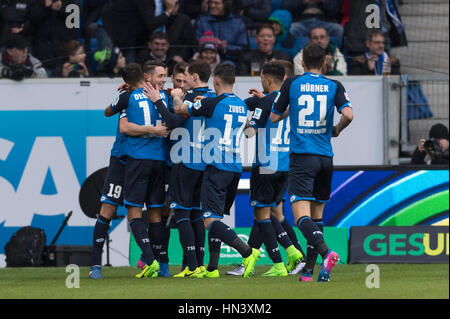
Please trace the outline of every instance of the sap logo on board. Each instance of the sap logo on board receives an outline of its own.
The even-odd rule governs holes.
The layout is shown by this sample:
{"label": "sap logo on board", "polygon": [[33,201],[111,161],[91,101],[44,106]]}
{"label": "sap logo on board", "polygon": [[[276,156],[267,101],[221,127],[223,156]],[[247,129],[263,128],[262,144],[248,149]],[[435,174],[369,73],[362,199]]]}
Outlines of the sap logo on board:
{"label": "sap logo on board", "polygon": [[[0,173],[0,222],[6,219],[5,226],[19,226],[30,225],[34,214],[51,216],[75,210],[69,223],[73,225],[86,225],[86,218],[79,208],[78,197],[80,185],[70,158],[62,137],[53,136],[49,137],[36,137],[35,139],[23,170],[17,168],[17,163],[7,159],[14,150],[15,142],[0,138],[0,162],[4,161],[9,169],[22,172],[16,189],[5,177],[7,173],[4,169]],[[49,195],[42,192],[44,184],[50,173],[54,191]]]}

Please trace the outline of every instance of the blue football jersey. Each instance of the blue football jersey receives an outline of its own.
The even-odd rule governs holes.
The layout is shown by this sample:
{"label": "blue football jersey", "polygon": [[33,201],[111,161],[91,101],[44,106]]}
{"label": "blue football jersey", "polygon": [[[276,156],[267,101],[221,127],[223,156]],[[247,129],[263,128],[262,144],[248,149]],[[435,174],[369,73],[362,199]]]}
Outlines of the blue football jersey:
{"label": "blue football jersey", "polygon": [[[120,118],[127,117],[128,121],[143,126],[155,126],[158,124],[163,123],[163,119],[153,103],[143,94],[143,89],[141,88],[130,93],[128,107],[121,113]],[[123,146],[124,153],[132,158],[139,159],[166,160],[167,144],[165,138],[151,135],[144,135],[136,137],[127,136]],[[161,98],[166,105],[169,105],[168,98],[164,91],[161,91]]]}
{"label": "blue football jersey", "polygon": [[339,114],[344,107],[352,107],[344,87],[339,81],[332,80],[318,74],[306,72],[302,75],[289,78],[285,81],[276,99],[272,112],[279,115],[283,114],[290,104],[290,109],[289,113],[291,130],[290,152],[298,154],[314,154],[333,157],[331,139],[334,123],[334,108],[335,106]]}
{"label": "blue football jersey", "polygon": [[[128,107],[128,103],[130,95],[130,92],[125,91],[125,92],[120,93],[120,94],[113,103],[111,103],[110,107],[115,113],[119,113],[121,112]],[[127,137],[124,134],[120,133],[119,126],[120,125],[117,126],[115,142],[114,143],[111,150],[111,156],[120,157],[124,155],[122,147],[121,147]],[[120,117],[119,120],[120,122]]]}
{"label": "blue football jersey", "polygon": [[[190,115],[183,124],[183,128],[188,135],[189,139],[189,150],[187,154],[177,154],[181,156],[181,162],[187,167],[191,169],[203,171],[206,166],[202,159],[202,154],[204,138],[203,134],[205,127],[205,116],[196,116]],[[188,93],[185,97],[184,102],[188,108],[192,107],[197,96],[212,97],[216,97],[216,93],[207,87],[194,88],[191,93]]]}
{"label": "blue football jersey", "polygon": [[273,171],[280,171],[284,172],[289,171],[290,135],[290,122],[288,117],[276,123],[272,123],[270,120],[270,115],[275,99],[278,94],[278,90],[260,99],[256,106],[255,105],[253,116],[249,123],[250,126],[257,129],[256,144],[255,162],[252,166],[261,166]]}
{"label": "blue football jersey", "polygon": [[214,98],[206,98],[195,103],[191,106],[188,106],[188,110],[191,115],[198,116],[205,116],[204,145],[202,157],[206,165],[212,165],[220,170],[240,173],[242,170],[242,163],[240,153],[240,145],[241,139],[247,120],[247,107],[245,103],[235,95],[226,93]]}

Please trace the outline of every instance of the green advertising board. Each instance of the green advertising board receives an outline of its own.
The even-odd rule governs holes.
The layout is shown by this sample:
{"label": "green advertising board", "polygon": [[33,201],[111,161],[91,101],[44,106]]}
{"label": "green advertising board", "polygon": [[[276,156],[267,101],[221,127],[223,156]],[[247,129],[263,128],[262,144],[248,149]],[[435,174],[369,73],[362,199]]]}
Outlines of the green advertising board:
{"label": "green advertising board", "polygon": [[[348,258],[348,228],[324,227],[324,238],[330,248],[331,249],[337,252],[340,258],[339,263],[347,264]],[[178,230],[176,229],[171,229],[171,232],[169,246],[169,259],[170,265],[182,265],[182,249],[180,244]],[[223,265],[238,264],[241,262],[242,258],[238,252],[224,243],[223,242],[221,247],[220,264]],[[134,239],[134,238],[130,232],[130,241],[129,260],[130,266],[135,266],[141,255],[141,251]],[[234,230],[243,241],[247,242],[252,228],[246,227],[244,228],[235,228]],[[263,245],[260,250],[262,253],[258,262],[258,265],[268,265],[273,264],[267,254]],[[298,229],[294,229],[301,245],[306,254],[306,241]],[[205,248],[205,264],[207,264],[209,257],[208,245],[206,243]],[[280,249],[283,260],[285,262],[285,255],[284,250],[280,245]],[[319,255],[318,262],[319,263],[323,262]]]}

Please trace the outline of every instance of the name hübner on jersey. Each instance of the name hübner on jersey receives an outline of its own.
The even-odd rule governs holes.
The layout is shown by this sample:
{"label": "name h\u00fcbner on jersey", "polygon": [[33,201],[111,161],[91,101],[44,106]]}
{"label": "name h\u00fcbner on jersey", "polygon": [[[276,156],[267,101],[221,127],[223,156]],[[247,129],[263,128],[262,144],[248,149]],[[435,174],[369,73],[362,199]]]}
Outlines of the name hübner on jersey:
{"label": "name h\u00fcbner on jersey", "polygon": [[300,87],[300,91],[303,92],[329,92],[329,87],[328,85],[320,84],[311,84],[307,83],[305,84],[301,84]]}

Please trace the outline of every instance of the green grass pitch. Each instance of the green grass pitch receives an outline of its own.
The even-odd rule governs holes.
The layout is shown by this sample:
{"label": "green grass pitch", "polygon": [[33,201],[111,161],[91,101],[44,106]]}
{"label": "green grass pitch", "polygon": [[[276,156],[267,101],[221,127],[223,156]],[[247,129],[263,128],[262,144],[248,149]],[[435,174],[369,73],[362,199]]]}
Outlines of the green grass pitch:
{"label": "green grass pitch", "polygon": [[[259,276],[270,266],[257,266],[253,277],[246,279],[225,274],[232,266],[219,266],[221,277],[217,279],[169,278],[138,279],[133,277],[138,271],[132,267],[104,267],[102,271],[104,280],[88,280],[89,267],[80,267],[80,288],[66,288],[66,279],[69,274],[64,267],[54,268],[0,268],[0,299],[18,298],[22,299],[31,298],[98,298],[141,299],[145,298],[156,299],[226,299],[230,298],[241,299],[278,299],[329,298],[374,299],[378,298],[391,299],[416,298],[449,298],[449,264],[380,264],[380,288],[366,288],[366,278],[371,274],[366,272],[366,265],[337,265],[331,275],[331,283],[303,283],[298,281],[298,275],[272,278]],[[170,268],[172,275],[178,271],[179,267],[174,266]],[[318,273],[316,269],[315,281]]]}

